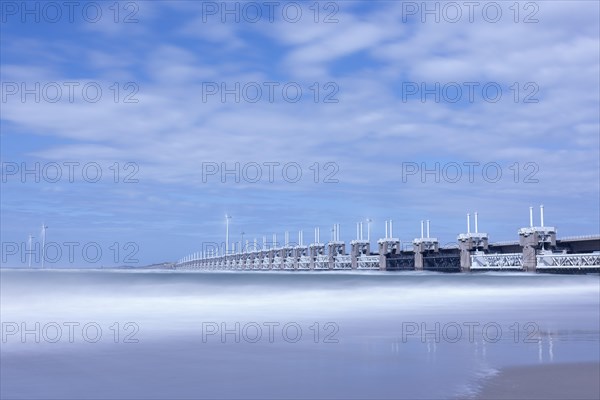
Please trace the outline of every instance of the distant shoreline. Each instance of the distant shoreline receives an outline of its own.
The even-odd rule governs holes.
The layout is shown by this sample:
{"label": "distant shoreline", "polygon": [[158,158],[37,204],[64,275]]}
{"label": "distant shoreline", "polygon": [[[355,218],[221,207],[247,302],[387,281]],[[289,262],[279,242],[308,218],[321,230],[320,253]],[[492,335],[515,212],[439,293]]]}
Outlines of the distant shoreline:
{"label": "distant shoreline", "polygon": [[[60,270],[81,269],[86,269],[95,270],[100,269],[113,270],[128,269],[126,270],[159,269],[175,269],[175,262],[162,262],[164,263],[159,263],[142,266],[127,265],[115,266],[105,266],[83,267],[79,268],[75,267],[59,267],[47,266],[43,270]],[[1,265],[0,269],[21,270],[41,270],[43,269],[38,266],[29,267],[17,266],[11,266]]]}
{"label": "distant shoreline", "polygon": [[163,262],[165,263],[149,264],[151,265],[141,266],[127,266],[127,265],[112,267],[104,267],[104,269],[175,269],[175,263],[173,262]]}

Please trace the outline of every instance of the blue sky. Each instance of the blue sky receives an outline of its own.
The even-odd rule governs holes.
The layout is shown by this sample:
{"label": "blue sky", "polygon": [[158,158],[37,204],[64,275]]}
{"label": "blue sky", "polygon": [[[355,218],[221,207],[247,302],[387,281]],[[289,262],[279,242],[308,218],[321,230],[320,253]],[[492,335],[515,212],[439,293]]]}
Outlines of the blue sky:
{"label": "blue sky", "polygon": [[[115,11],[114,2],[80,2],[69,21],[69,10],[59,1],[60,16],[45,2],[2,2],[1,45],[1,95],[2,221],[3,265],[25,265],[21,250],[7,257],[6,243],[24,243],[30,233],[39,241],[42,221],[48,225],[47,238],[66,250],[65,243],[91,244],[102,250],[103,257],[92,263],[76,249],[72,261],[64,254],[53,266],[77,267],[121,264],[134,242],[136,265],[172,260],[201,249],[202,243],[224,240],[225,213],[231,214],[231,241],[277,234],[280,240],[287,229],[294,239],[299,228],[309,240],[316,225],[324,239],[333,223],[341,223],[341,239],[354,239],[356,221],[372,218],[373,237],[383,237],[385,219],[394,219],[394,235],[407,242],[420,234],[419,220],[431,219],[432,233],[443,243],[455,242],[457,234],[465,231],[465,213],[479,211],[480,229],[489,233],[491,241],[517,240],[517,229],[528,224],[528,206],[545,204],[546,224],[558,227],[558,237],[599,233],[599,152],[600,58],[598,1],[520,2],[518,16],[512,2],[481,2],[469,19],[469,9],[458,1],[461,19],[443,2],[426,4],[440,15],[426,14],[421,2],[275,2],[272,22],[265,2],[227,4],[234,13],[226,14],[222,3],[182,1],[123,1]],[[221,177],[222,163],[231,170],[239,163],[239,172]],[[439,174],[420,175],[421,166],[434,170],[439,162]],[[263,178],[251,183],[256,166],[260,166]],[[23,176],[22,168],[34,169],[37,162],[41,171]],[[222,97],[221,86],[234,92],[238,82],[240,90]],[[468,179],[468,165],[474,165],[473,179]],[[415,175],[405,175],[415,165],[420,169]],[[255,18],[256,4],[261,7],[261,18]],[[276,174],[269,182],[269,164]],[[57,164],[62,178],[54,180]],[[220,169],[215,175],[208,174],[215,165]],[[299,87],[302,96],[291,102]],[[95,171],[103,175],[93,183]],[[73,183],[67,177],[72,165]],[[94,99],[97,87],[103,94]]]}

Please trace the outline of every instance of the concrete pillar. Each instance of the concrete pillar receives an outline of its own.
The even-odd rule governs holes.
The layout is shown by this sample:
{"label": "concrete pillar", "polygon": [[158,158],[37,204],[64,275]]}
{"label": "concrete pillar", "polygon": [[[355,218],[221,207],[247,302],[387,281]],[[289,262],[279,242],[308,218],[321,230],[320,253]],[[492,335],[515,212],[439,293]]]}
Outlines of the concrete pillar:
{"label": "concrete pillar", "polygon": [[383,241],[378,241],[379,266],[380,271],[385,271],[387,268],[387,256],[388,252],[387,247],[387,242]]}
{"label": "concrete pillar", "polygon": [[470,271],[471,265],[471,256],[474,251],[484,251],[488,249],[488,237],[486,233],[469,233],[465,234],[460,234],[457,238],[460,251],[460,259],[461,271],[465,272]]}
{"label": "concrete pillar", "polygon": [[422,271],[424,268],[423,256],[422,245],[420,244],[418,245],[414,245],[414,255],[415,259],[414,260],[415,270],[420,271]]}
{"label": "concrete pillar", "polygon": [[431,252],[439,252],[439,244],[436,238],[419,238],[413,240],[414,257],[415,269],[419,271],[424,269],[424,254]]}
{"label": "concrete pillar", "polygon": [[274,268],[274,264],[273,262],[275,254],[275,250],[271,249],[267,251],[268,259],[268,269],[272,269]]}
{"label": "concrete pillar", "polygon": [[465,241],[459,241],[460,257],[461,272],[466,272],[470,271],[471,265],[471,250],[472,250],[469,242]]}
{"label": "concrete pillar", "polygon": [[370,244],[368,241],[358,240],[353,240],[351,243],[351,255],[352,269],[358,269],[358,258],[362,255],[370,255]]}
{"label": "concrete pillar", "polygon": [[268,252],[267,250],[262,250],[258,253],[259,257],[259,261],[258,265],[259,269],[264,269],[263,263],[264,264],[265,262],[265,258],[267,258]]}
{"label": "concrete pillar", "polygon": [[526,228],[519,231],[519,241],[522,248],[523,260],[523,266],[526,271],[531,272],[535,272],[537,264],[537,258],[536,260],[537,251],[539,244],[538,237],[537,233],[534,228],[527,229]]}
{"label": "concrete pillar", "polygon": [[299,269],[300,265],[299,262],[301,257],[307,254],[307,248],[303,246],[298,246],[293,249],[294,265],[294,269]]}
{"label": "concrete pillar", "polygon": [[286,268],[286,264],[290,259],[292,262],[292,266],[293,264],[293,249],[289,247],[284,247],[282,253],[282,260],[281,267],[282,269]]}
{"label": "concrete pillar", "polygon": [[[273,269],[282,269],[283,267],[284,256],[284,252],[282,248],[279,248],[274,250],[273,255]],[[280,258],[279,259],[278,263],[275,259],[276,258]]]}
{"label": "concrete pillar", "polygon": [[523,257],[523,265],[525,270],[529,272],[535,272],[537,265],[537,255],[542,252],[546,251],[550,251],[556,247],[556,229],[553,227],[531,227],[527,228],[523,228],[519,230],[519,242],[522,247]]}
{"label": "concrete pillar", "polygon": [[288,255],[285,260],[289,262],[291,258],[291,264],[294,269],[296,268],[297,261],[296,252],[295,248],[292,247],[288,248]]}
{"label": "concrete pillar", "polygon": [[323,255],[325,251],[325,248],[323,244],[318,243],[314,243],[309,246],[310,265],[310,269],[315,269],[315,263],[317,255]]}
{"label": "concrete pillar", "polygon": [[329,269],[334,269],[335,263],[335,259],[337,255],[345,255],[345,243],[339,241],[335,241],[333,242],[329,242],[328,245],[328,259]]}
{"label": "concrete pillar", "polygon": [[387,259],[390,254],[400,254],[400,241],[397,239],[393,239],[387,238],[389,239],[379,239],[378,242],[379,266],[379,270],[385,271],[387,268]]}
{"label": "concrete pillar", "polygon": [[522,254],[523,252],[523,266],[526,272],[535,272],[537,264],[537,260],[536,255],[537,255],[536,248],[536,244],[530,243],[527,239],[523,247]]}

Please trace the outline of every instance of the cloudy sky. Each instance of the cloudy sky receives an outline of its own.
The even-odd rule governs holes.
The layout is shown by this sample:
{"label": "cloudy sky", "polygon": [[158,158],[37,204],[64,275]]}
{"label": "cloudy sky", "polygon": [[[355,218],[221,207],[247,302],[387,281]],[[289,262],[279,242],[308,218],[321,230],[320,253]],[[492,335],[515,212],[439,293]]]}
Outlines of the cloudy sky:
{"label": "cloudy sky", "polygon": [[[38,242],[43,221],[48,227],[46,240],[57,243],[63,253],[53,266],[141,265],[171,260],[201,249],[202,243],[224,241],[226,212],[231,215],[231,241],[250,239],[290,231],[292,238],[303,228],[305,240],[311,239],[314,226],[321,226],[321,239],[328,239],[331,223],[341,223],[341,239],[354,239],[356,222],[371,217],[373,238],[383,237],[385,219],[394,219],[394,235],[407,242],[420,235],[419,220],[430,219],[432,232],[443,243],[455,242],[457,234],[465,231],[465,213],[479,211],[480,229],[489,233],[491,241],[516,240],[518,228],[528,225],[528,206],[546,205],[546,225],[557,226],[559,237],[599,233],[599,103],[599,3],[595,1],[483,2],[473,3],[376,1],[370,2],[216,2],[167,1],[79,2],[71,8],[62,2],[7,2],[2,2],[1,51],[2,265],[26,265],[23,245],[31,233]],[[81,251],[92,243],[103,252],[101,259]],[[78,243],[70,260],[67,243]]]}

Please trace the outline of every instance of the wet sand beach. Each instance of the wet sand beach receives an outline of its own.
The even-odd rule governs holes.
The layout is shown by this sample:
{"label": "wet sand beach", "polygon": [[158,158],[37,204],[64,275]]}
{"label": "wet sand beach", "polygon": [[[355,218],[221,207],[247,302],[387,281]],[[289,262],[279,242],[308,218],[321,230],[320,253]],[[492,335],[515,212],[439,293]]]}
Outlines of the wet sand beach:
{"label": "wet sand beach", "polygon": [[483,387],[481,391],[475,398],[480,399],[600,399],[600,363],[566,363],[562,364],[539,365],[512,367],[504,369],[497,375],[489,380]]}

